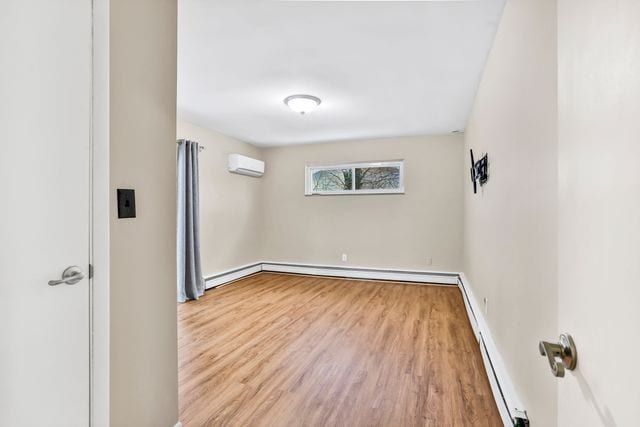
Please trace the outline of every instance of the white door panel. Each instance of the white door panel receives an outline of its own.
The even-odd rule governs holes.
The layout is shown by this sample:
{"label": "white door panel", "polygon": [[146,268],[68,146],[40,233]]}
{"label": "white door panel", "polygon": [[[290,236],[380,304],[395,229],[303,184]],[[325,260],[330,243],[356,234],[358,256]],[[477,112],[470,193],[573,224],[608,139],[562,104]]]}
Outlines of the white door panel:
{"label": "white door panel", "polygon": [[89,202],[90,198],[91,30],[91,0],[3,0],[0,4],[0,198],[0,397],[0,424],[15,426],[85,426],[89,424],[89,281],[87,277],[75,285],[48,286],[47,281],[59,278],[66,267],[77,264],[88,274],[90,235]]}
{"label": "white door panel", "polygon": [[637,426],[640,422],[640,371],[636,368],[640,347],[640,311],[637,304],[640,299],[640,165],[640,2],[636,0],[609,1],[589,0],[560,0],[558,4],[559,120],[559,331],[573,334],[578,354],[577,368],[558,381],[558,426]]}

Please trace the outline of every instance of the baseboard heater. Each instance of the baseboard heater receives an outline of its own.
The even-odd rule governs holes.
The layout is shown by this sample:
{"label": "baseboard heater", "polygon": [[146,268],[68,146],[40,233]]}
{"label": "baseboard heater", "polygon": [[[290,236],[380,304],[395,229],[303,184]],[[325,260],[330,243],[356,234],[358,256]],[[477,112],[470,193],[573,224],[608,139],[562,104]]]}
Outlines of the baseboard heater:
{"label": "baseboard heater", "polygon": [[462,295],[468,318],[479,345],[487,377],[491,386],[495,401],[504,425],[510,427],[529,427],[529,422],[526,412],[517,395],[497,348],[494,343],[481,311],[466,278],[463,273],[435,271],[425,271],[369,268],[365,267],[351,267],[264,261],[246,265],[205,277],[206,288],[209,289],[225,285],[242,278],[262,271],[361,279],[396,281],[430,284],[437,284],[458,286]]}
{"label": "baseboard heater", "polygon": [[290,263],[272,262],[262,262],[262,271],[305,274],[309,275],[352,278],[358,279],[381,280],[424,283],[429,283],[449,285],[457,285],[458,281],[458,274],[449,272],[388,269],[380,269],[364,267],[353,267]]}
{"label": "baseboard heater", "polygon": [[464,274],[460,273],[458,281],[469,320],[479,345],[487,377],[490,383],[493,395],[504,425],[518,427],[529,427],[529,421],[525,410],[518,397],[497,349],[494,344],[481,312],[478,308],[477,302],[468,286],[468,282]]}

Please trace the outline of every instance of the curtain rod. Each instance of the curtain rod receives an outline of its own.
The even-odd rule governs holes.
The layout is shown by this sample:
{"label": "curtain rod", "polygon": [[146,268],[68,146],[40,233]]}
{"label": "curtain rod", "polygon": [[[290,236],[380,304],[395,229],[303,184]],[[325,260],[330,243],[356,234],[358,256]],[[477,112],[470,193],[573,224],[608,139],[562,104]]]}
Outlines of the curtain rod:
{"label": "curtain rod", "polygon": [[[200,152],[206,149],[206,147],[202,145],[199,144],[198,151]],[[179,144],[184,140],[177,140],[176,143]]]}

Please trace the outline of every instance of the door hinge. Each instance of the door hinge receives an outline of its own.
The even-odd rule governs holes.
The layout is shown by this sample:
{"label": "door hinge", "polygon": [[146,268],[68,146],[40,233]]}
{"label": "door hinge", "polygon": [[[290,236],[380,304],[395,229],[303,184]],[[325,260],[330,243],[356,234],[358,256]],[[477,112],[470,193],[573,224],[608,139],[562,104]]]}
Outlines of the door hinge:
{"label": "door hinge", "polygon": [[88,272],[89,278],[90,279],[94,277],[94,268],[92,264],[89,264]]}

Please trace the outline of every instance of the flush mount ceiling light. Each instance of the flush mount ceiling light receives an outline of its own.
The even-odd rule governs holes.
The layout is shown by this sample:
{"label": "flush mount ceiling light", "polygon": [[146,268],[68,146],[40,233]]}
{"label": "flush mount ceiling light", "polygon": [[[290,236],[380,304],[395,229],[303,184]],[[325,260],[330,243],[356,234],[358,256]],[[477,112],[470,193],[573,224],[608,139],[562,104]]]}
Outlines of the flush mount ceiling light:
{"label": "flush mount ceiling light", "polygon": [[298,94],[289,96],[284,99],[284,103],[292,110],[303,115],[309,113],[319,106],[321,102],[320,98],[310,95]]}

